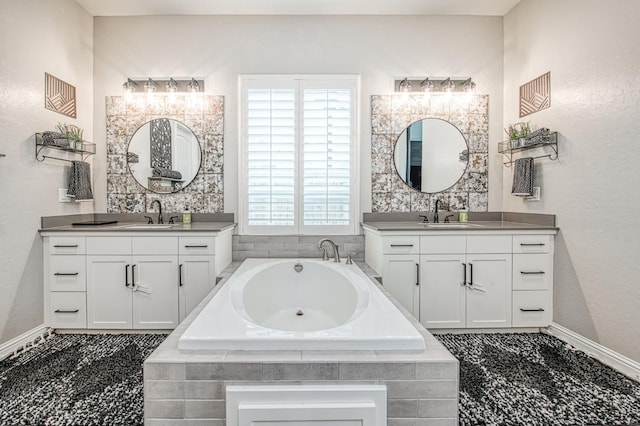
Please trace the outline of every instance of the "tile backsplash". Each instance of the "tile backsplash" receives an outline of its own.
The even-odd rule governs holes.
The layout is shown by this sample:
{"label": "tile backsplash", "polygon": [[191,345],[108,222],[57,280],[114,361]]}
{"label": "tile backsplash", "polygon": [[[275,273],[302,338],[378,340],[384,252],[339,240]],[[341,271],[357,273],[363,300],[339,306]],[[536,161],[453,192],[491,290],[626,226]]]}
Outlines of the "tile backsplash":
{"label": "tile backsplash", "polygon": [[[448,96],[444,94],[433,94],[426,100],[422,94],[394,95],[375,95],[371,97],[371,168],[372,190],[372,212],[378,213],[399,212],[420,212],[432,210],[436,198],[447,204],[452,212],[466,206],[472,211],[488,211],[488,95],[458,96]],[[425,118],[438,118],[448,121],[459,129],[467,141],[469,148],[469,164],[462,178],[451,188],[446,191],[432,194],[418,192],[404,183],[396,172],[393,159],[393,153],[396,142],[402,131],[412,123]]]}
{"label": "tile backsplash", "polygon": [[[202,95],[195,99],[188,95],[176,95],[175,100],[170,100],[167,95],[156,95],[154,103],[149,103],[127,101],[124,96],[106,96],[107,162],[107,213],[138,213],[153,211],[150,207],[151,202],[156,199],[161,200],[165,212],[183,212],[187,204],[193,213],[218,213],[224,211],[223,188],[223,160],[224,96]],[[174,119],[187,125],[197,137],[200,143],[202,158],[200,169],[192,183],[183,189],[171,194],[159,194],[147,190],[137,183],[128,170],[126,153],[129,141],[138,128],[148,121],[158,118]]]}

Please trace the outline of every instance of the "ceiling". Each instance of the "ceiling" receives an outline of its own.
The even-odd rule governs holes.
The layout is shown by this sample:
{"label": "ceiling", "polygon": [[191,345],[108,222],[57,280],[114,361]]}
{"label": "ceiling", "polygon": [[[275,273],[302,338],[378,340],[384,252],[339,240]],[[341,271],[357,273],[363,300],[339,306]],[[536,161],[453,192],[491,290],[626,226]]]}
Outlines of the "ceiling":
{"label": "ceiling", "polygon": [[75,0],[93,16],[128,16],[151,15],[470,15],[503,16],[521,0],[108,0]]}

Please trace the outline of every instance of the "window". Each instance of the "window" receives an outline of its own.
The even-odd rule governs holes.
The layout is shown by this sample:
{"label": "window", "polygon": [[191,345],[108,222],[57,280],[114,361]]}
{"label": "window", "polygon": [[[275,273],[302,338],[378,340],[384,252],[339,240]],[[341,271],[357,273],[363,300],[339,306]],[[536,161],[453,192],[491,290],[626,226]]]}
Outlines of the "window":
{"label": "window", "polygon": [[356,132],[357,113],[356,106],[358,77],[241,77],[241,137],[239,177],[240,199],[239,214],[241,234],[357,234],[357,191],[358,185]]}

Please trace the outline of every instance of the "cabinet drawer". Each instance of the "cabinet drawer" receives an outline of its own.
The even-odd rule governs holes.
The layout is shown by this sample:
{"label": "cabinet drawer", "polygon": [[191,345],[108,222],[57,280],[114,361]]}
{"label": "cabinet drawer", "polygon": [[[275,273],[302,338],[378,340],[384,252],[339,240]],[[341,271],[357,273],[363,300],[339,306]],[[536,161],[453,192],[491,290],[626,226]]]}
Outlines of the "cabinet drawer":
{"label": "cabinet drawer", "polygon": [[49,287],[50,291],[86,291],[86,273],[85,256],[79,256],[61,255],[59,256],[53,256],[49,257]]}
{"label": "cabinet drawer", "polygon": [[508,235],[471,235],[467,237],[467,253],[511,253],[512,245],[512,236]]}
{"label": "cabinet drawer", "polygon": [[466,236],[462,235],[453,236],[451,235],[443,236],[445,235],[434,235],[432,236],[424,236],[420,237],[420,252],[423,254],[462,254],[466,252]]}
{"label": "cabinet drawer", "polygon": [[419,245],[420,241],[418,236],[390,236],[388,237],[383,237],[383,254],[419,254]]}
{"label": "cabinet drawer", "polygon": [[77,237],[49,237],[49,253],[53,255],[85,254],[85,237]]}
{"label": "cabinet drawer", "polygon": [[547,326],[551,323],[552,317],[552,304],[550,295],[550,291],[512,291],[513,302],[512,323],[513,327],[542,327]]}
{"label": "cabinet drawer", "polygon": [[194,254],[211,255],[215,254],[215,237],[179,237],[179,255],[190,255]]}
{"label": "cabinet drawer", "polygon": [[87,249],[87,254],[94,255],[92,254],[107,255],[131,255],[131,237],[87,237],[86,241]]}
{"label": "cabinet drawer", "polygon": [[513,235],[513,253],[553,253],[553,235]]}
{"label": "cabinet drawer", "polygon": [[151,255],[158,254],[177,255],[178,251],[178,238],[171,236],[151,236],[147,237],[132,237],[132,252],[136,255]]}
{"label": "cabinet drawer", "polygon": [[552,259],[552,255],[543,253],[538,254],[513,254],[513,290],[547,290],[551,289],[553,272]]}
{"label": "cabinet drawer", "polygon": [[86,307],[86,292],[49,292],[50,299],[49,326],[55,328],[87,328]]}

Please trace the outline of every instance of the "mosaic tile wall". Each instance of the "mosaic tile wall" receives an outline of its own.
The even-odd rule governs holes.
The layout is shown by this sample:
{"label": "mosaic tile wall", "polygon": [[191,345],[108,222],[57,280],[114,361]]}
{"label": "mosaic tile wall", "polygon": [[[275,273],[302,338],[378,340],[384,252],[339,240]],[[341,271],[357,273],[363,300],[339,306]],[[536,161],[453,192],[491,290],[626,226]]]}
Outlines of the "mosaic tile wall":
{"label": "mosaic tile wall", "polygon": [[[223,194],[223,140],[224,100],[223,96],[204,95],[195,102],[187,95],[177,95],[175,102],[169,102],[168,96],[156,95],[156,102],[149,104],[145,102],[127,102],[123,96],[106,96],[107,142],[107,213],[140,213],[154,210],[149,206],[153,200],[160,199],[165,212],[183,212],[188,204],[192,213],[220,213],[224,211]],[[141,125],[155,118],[165,118],[174,119],[184,123],[194,132],[200,142],[202,153],[201,167],[193,182],[180,191],[170,194],[159,194],[151,192],[140,186],[129,172],[126,161],[127,145],[132,136]]]}
{"label": "mosaic tile wall", "polygon": [[[465,206],[471,211],[488,211],[488,134],[489,130],[488,103],[488,95],[474,95],[470,98],[463,96],[448,96],[444,94],[433,94],[426,101],[422,94],[412,94],[407,97],[400,94],[392,95],[375,95],[371,97],[371,134],[372,212],[386,213],[391,212],[422,212],[431,210],[437,198],[449,206],[449,210],[456,211]],[[461,180],[449,190],[433,194],[421,193],[407,186],[396,173],[393,158],[394,146],[401,132],[412,123],[424,118],[438,118],[446,120],[453,124],[462,132],[469,146],[469,164]]]}

